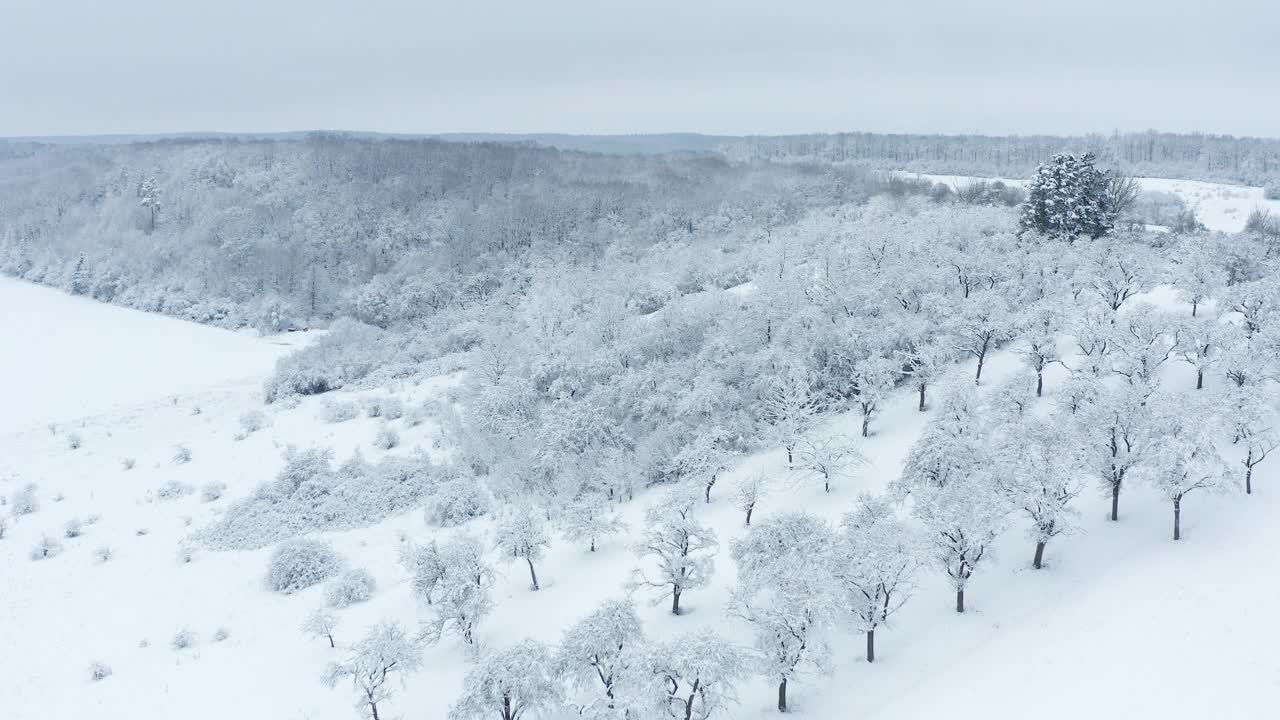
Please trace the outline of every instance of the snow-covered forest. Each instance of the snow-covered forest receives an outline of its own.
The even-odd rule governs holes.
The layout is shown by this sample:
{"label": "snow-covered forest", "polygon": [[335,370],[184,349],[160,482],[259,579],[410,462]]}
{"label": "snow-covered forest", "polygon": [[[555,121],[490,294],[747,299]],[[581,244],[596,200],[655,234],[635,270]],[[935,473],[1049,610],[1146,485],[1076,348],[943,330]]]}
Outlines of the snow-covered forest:
{"label": "snow-covered forest", "polygon": [[[1249,184],[1214,191],[1250,199],[1280,168],[1276,142],[1165,135],[1104,137],[1099,156],[1050,140],[856,136],[735,139],[720,151],[614,155],[519,145],[313,135],[298,139],[169,140],[126,145],[0,143],[0,272],[82,297],[65,312],[126,312],[91,300],[231,329],[197,328],[237,342],[284,343],[251,367],[228,369],[184,358],[211,386],[174,386],[135,408],[102,387],[130,370],[128,353],[79,392],[103,398],[92,414],[15,422],[0,461],[0,566],[16,568],[9,627],[0,618],[0,643],[34,654],[34,671],[0,659],[0,674],[34,688],[9,694],[17,717],[31,717],[54,687],[74,687],[93,704],[55,698],[55,712],[117,713],[137,690],[165,682],[142,716],[174,714],[228,678],[248,691],[194,711],[316,718],[599,719],[805,717],[1019,717],[1068,679],[1102,677],[1101,692],[1167,718],[1221,707],[1247,718],[1277,700],[1274,679],[1229,692],[1223,683],[1280,670],[1267,642],[1274,618],[1231,626],[1221,613],[1280,600],[1269,581],[1252,598],[1219,592],[1218,560],[1269,563],[1275,516],[1276,382],[1280,368],[1280,226],[1262,189],[1235,233],[1216,226],[1223,214],[1146,176]],[[108,622],[81,583],[147,608],[91,642],[61,629],[55,654],[27,624],[67,620],[72,629]],[[1150,614],[1189,645],[1143,651],[1142,618]],[[1172,683],[1201,676],[1214,692],[1171,699],[1133,671]],[[1111,638],[1052,623],[1104,607]],[[1195,603],[1133,595],[1202,573],[1207,585],[1169,591]],[[981,670],[994,657],[1014,667],[1024,686],[1010,691]],[[1086,647],[1117,659],[1145,657],[1155,671],[1080,657]],[[15,282],[9,313],[41,297]],[[1037,716],[1066,717],[1090,705],[1067,700]],[[944,181],[920,171],[992,178]]]}

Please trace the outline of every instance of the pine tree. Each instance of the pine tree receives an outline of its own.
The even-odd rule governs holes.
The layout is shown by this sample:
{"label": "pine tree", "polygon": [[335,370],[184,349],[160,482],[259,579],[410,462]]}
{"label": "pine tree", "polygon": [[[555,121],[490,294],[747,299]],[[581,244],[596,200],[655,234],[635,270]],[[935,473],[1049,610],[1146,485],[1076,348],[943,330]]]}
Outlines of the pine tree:
{"label": "pine tree", "polygon": [[1048,163],[1040,165],[1031,183],[1020,221],[1021,229],[1041,232],[1052,238],[1071,241],[1081,236],[1097,238],[1110,232],[1120,209],[1118,199],[1112,197],[1112,177],[1110,171],[1100,171],[1094,165],[1095,158],[1091,152],[1078,156],[1060,152]]}

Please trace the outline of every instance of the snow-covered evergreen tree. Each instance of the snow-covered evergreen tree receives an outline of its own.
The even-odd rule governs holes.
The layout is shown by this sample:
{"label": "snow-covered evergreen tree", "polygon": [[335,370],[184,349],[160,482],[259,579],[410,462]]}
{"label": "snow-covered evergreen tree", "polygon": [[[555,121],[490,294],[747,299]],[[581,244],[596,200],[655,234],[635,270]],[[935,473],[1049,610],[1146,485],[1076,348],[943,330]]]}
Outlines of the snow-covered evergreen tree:
{"label": "snow-covered evergreen tree", "polygon": [[1052,238],[1072,241],[1081,236],[1097,238],[1111,231],[1118,213],[1115,201],[1109,191],[1111,180],[1110,173],[1097,170],[1093,153],[1078,155],[1059,153],[1049,162],[1040,165],[1028,188],[1028,193],[1019,223],[1022,229],[1040,232]]}

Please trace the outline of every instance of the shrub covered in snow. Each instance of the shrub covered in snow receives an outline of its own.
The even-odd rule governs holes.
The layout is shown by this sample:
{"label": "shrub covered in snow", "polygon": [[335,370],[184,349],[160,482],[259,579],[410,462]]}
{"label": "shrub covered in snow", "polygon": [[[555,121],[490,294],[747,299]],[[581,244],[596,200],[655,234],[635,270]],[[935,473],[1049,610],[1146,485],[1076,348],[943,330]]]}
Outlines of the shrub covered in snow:
{"label": "shrub covered in snow", "polygon": [[82,437],[77,433],[70,433],[67,437],[68,448],[72,450],[79,449],[82,445]]}
{"label": "shrub covered in snow", "polygon": [[428,522],[447,527],[456,526],[486,514],[490,509],[489,499],[476,477],[468,475],[461,475],[440,483],[435,494],[431,497],[426,509],[426,518]]}
{"label": "shrub covered in snow", "polygon": [[345,529],[368,526],[396,512],[417,504],[432,491],[442,471],[423,454],[383,459],[375,465],[356,455],[338,467],[334,467],[332,450],[316,448],[301,450],[290,448],[286,453],[285,466],[274,481],[261,485],[248,497],[233,504],[219,521],[199,533],[199,538],[210,547],[218,549],[236,549],[261,547],[276,541],[314,531]]}
{"label": "shrub covered in snow", "polygon": [[352,401],[343,401],[327,400],[322,404],[320,417],[323,422],[334,424],[343,422],[355,418],[359,413],[358,407],[356,403]]}
{"label": "shrub covered in snow", "polygon": [[18,516],[27,515],[36,512],[39,508],[39,503],[36,495],[37,487],[34,483],[29,483],[11,497],[11,511],[14,516]]}
{"label": "shrub covered in snow", "polygon": [[111,668],[103,663],[99,662],[90,663],[89,672],[91,680],[95,681],[99,681],[109,677],[112,673]]}
{"label": "shrub covered in snow", "polygon": [[264,385],[263,398],[268,404],[288,396],[318,394],[341,388],[368,375],[383,359],[379,348],[384,338],[384,332],[378,328],[348,319],[342,318],[333,323],[328,333],[306,347],[280,359],[273,374]]}
{"label": "shrub covered in snow", "polygon": [[1264,187],[1264,194],[1267,199],[1280,200],[1280,179],[1273,179]]}
{"label": "shrub covered in snow", "polygon": [[41,540],[32,550],[30,554],[31,559],[36,561],[51,558],[61,553],[63,548],[61,542],[49,536],[44,536]]}
{"label": "shrub covered in snow", "polygon": [[97,562],[104,563],[110,560],[113,555],[112,549],[108,546],[104,545],[97,548],[94,552],[94,557]]}
{"label": "shrub covered in snow", "polygon": [[176,555],[178,562],[182,564],[189,564],[194,560],[195,552],[195,548],[188,544],[183,544],[178,547]]}
{"label": "shrub covered in snow", "polygon": [[80,519],[74,518],[69,520],[64,527],[64,536],[69,539],[73,539],[81,536],[82,532],[82,525]]}
{"label": "shrub covered in snow", "polygon": [[163,501],[174,500],[183,497],[192,493],[194,489],[191,485],[179,481],[175,479],[167,482],[156,491],[156,498]]}
{"label": "shrub covered in snow", "polygon": [[364,400],[365,411],[368,417],[375,418],[383,418],[389,420],[399,419],[404,413],[404,407],[402,401],[394,396],[372,396]]}
{"label": "shrub covered in snow", "polygon": [[250,410],[241,415],[239,419],[240,427],[245,434],[251,434],[263,428],[267,425],[267,418],[264,412],[256,410]]}
{"label": "shrub covered in snow", "polygon": [[191,631],[186,629],[182,629],[175,634],[171,640],[171,647],[175,650],[180,650],[189,648],[195,646],[195,634]]}
{"label": "shrub covered in snow", "polygon": [[229,631],[225,628],[219,627],[214,633],[212,637],[213,642],[222,642],[229,638]]}
{"label": "shrub covered in snow", "polygon": [[205,502],[212,502],[221,498],[225,492],[226,488],[226,484],[222,482],[210,482],[201,487],[201,499]]}
{"label": "shrub covered in snow", "polygon": [[344,608],[354,604],[367,601],[371,598],[376,587],[376,583],[372,575],[364,569],[353,569],[347,571],[329,582],[325,589],[326,600],[329,606],[336,608]]}
{"label": "shrub covered in snow", "polygon": [[175,447],[172,459],[175,464],[184,464],[190,462],[192,458],[192,454],[190,449],[183,445],[180,444]]}
{"label": "shrub covered in snow", "polygon": [[128,471],[133,469],[136,465],[136,460],[131,457],[127,457],[122,459],[121,463],[124,470]]}
{"label": "shrub covered in snow", "polygon": [[328,544],[318,540],[301,539],[288,541],[280,545],[270,558],[266,584],[273,591],[289,594],[312,586],[325,580],[339,571],[343,563],[341,556]]}
{"label": "shrub covered in snow", "polygon": [[382,426],[376,435],[373,443],[375,447],[388,450],[398,446],[400,441],[398,433],[392,428],[388,426]]}

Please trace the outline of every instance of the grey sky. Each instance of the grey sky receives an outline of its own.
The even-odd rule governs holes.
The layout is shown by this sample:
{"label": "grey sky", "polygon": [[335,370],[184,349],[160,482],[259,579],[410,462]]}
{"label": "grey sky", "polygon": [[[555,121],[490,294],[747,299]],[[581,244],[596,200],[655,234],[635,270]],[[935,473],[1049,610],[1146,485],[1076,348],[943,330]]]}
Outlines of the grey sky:
{"label": "grey sky", "polygon": [[603,133],[687,131],[734,134],[853,130],[921,132],[1052,133],[1150,128],[1280,136],[1280,3],[1275,0],[1053,0],[883,0],[868,2],[661,0],[573,2],[566,0],[419,0],[1,0],[0,5],[0,136],[191,131],[273,131],[323,128],[396,132],[558,132]]}

